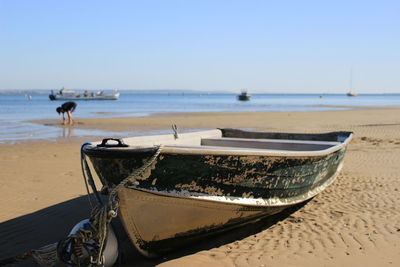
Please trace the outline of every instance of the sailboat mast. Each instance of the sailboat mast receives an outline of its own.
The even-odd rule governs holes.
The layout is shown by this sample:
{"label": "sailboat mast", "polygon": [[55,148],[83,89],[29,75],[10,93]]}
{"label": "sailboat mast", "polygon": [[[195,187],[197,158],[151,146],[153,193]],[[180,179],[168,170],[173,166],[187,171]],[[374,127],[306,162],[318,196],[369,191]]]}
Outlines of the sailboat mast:
{"label": "sailboat mast", "polygon": [[353,74],[352,76],[353,72],[351,68],[350,73],[350,82],[349,80],[350,88],[350,92],[354,91],[353,90],[352,86],[353,80],[353,76],[352,78]]}

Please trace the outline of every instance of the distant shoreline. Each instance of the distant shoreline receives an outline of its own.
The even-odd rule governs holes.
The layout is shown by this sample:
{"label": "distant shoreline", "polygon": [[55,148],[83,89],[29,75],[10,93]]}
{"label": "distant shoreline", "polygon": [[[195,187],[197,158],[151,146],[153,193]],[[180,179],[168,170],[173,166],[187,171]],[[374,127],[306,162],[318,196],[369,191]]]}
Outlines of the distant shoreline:
{"label": "distant shoreline", "polygon": [[[116,89],[123,94],[153,94],[158,95],[173,94],[171,95],[181,94],[196,95],[200,94],[219,95],[224,94],[231,95],[235,95],[239,93],[241,89],[235,89],[227,91],[223,90],[212,91],[204,90],[197,90],[175,89],[152,89],[148,90],[138,89]],[[343,92],[328,93],[308,92],[282,92],[254,91],[256,92],[248,91],[252,95],[304,95],[327,96],[345,95],[348,93],[343,90]],[[44,95],[49,94],[52,90],[57,91],[60,89],[54,88],[52,89],[0,89],[0,95],[23,95],[27,94],[38,95]],[[356,96],[371,95],[400,95],[400,92],[388,92],[382,93],[376,92],[368,93],[362,92],[358,92]],[[97,91],[101,90],[106,91],[115,91],[115,88],[110,88],[106,89],[102,88],[98,89],[84,88],[71,88],[71,90],[82,91]]]}

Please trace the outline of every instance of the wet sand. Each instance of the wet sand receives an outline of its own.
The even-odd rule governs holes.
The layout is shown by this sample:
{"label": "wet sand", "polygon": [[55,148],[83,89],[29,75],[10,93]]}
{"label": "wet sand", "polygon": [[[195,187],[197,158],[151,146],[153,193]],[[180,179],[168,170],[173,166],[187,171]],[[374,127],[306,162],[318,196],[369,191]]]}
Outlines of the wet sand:
{"label": "wet sand", "polygon": [[[352,131],[356,134],[349,146],[343,170],[333,185],[303,206],[243,228],[214,237],[154,260],[145,259],[133,250],[130,254],[125,256],[125,266],[241,266],[400,266],[400,107],[379,108],[342,111],[296,112],[193,113],[164,114],[148,117],[104,119],[77,119],[76,129],[94,129],[112,131],[132,131],[169,130],[172,123],[176,124],[181,131],[222,127],[248,128],[272,131],[303,132],[323,132],[341,130]],[[88,217],[90,211],[81,174],[79,152],[81,143],[94,140],[87,138],[72,139],[68,141],[58,142],[35,141],[12,145],[0,145],[0,201],[1,205],[0,222],[0,258],[9,257],[58,240],[66,236],[71,228],[80,220]],[[59,120],[49,120],[36,123],[59,126]],[[32,266],[29,261],[16,266]]]}

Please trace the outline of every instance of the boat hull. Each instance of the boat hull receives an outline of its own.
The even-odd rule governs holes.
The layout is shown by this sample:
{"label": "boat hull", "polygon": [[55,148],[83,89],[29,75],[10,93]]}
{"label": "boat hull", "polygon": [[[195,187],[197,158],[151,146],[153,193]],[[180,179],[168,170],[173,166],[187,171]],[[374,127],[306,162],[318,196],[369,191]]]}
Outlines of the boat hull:
{"label": "boat hull", "polygon": [[124,188],[119,192],[118,196],[120,200],[120,215],[127,233],[132,242],[139,251],[144,255],[148,257],[155,257],[209,235],[228,230],[260,219],[277,213],[283,210],[286,206],[274,207],[250,206],[244,205],[201,200],[163,194],[131,188]]}
{"label": "boat hull", "polygon": [[334,181],[341,169],[341,163],[334,173],[326,177],[322,183],[315,183],[306,190],[297,190],[297,193],[285,198],[249,198],[217,196],[209,197],[201,194],[197,195],[185,190],[177,190],[160,192],[154,189],[146,190],[131,186],[123,188],[118,192],[120,203],[120,215],[128,236],[136,248],[146,257],[155,257],[210,235],[238,227],[278,213],[289,207],[305,202],[321,192]]}
{"label": "boat hull", "polygon": [[118,100],[120,94],[118,93],[114,94],[107,95],[83,96],[72,96],[56,94],[50,94],[49,97],[50,100],[64,100],[62,101],[71,100],[69,101],[74,100]]}
{"label": "boat hull", "polygon": [[[287,159],[276,157],[240,156],[214,155],[200,156],[173,154],[161,154],[152,169],[137,179],[136,184],[121,189],[118,194],[120,201],[120,213],[125,229],[136,248],[145,256],[152,257],[168,252],[204,236],[237,227],[247,223],[279,212],[286,208],[303,202],[315,196],[333,182],[341,168],[345,149],[323,157],[307,157]],[[138,165],[130,158],[91,158],[97,172],[102,180],[111,187],[120,182],[120,177],[126,177],[144,161],[148,160],[150,153],[136,158]],[[212,195],[216,200],[195,199],[186,196],[197,195],[202,196]],[[252,204],[240,204],[240,199],[253,199]]]}
{"label": "boat hull", "polygon": [[251,97],[248,95],[238,95],[237,98],[239,101],[249,101]]}

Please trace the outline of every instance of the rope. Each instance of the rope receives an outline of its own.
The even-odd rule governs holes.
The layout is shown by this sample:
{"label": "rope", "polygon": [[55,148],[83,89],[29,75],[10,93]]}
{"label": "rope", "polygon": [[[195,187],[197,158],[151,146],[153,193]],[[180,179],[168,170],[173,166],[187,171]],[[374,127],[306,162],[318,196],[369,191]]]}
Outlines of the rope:
{"label": "rope", "polygon": [[[100,199],[99,202],[100,206],[98,206],[92,210],[92,214],[90,220],[92,225],[94,229],[94,234],[93,239],[97,241],[99,245],[99,249],[94,261],[92,263],[96,265],[102,264],[103,258],[103,254],[105,247],[106,239],[108,232],[108,226],[112,219],[116,217],[118,211],[119,205],[119,201],[117,195],[118,190],[123,187],[127,184],[136,182],[138,177],[154,163],[162,150],[162,145],[158,145],[156,151],[148,161],[141,167],[135,170],[134,172],[124,179],[110,191],[108,200],[108,204],[103,204]],[[86,182],[86,171],[90,182],[94,183],[93,178],[90,172],[90,168],[88,166],[85,155],[82,152],[82,162],[83,160],[82,168],[84,176]],[[93,184],[92,189],[95,188]],[[81,147],[83,148],[85,144]],[[88,192],[89,195],[89,189]]]}
{"label": "rope", "polygon": [[[119,205],[119,201],[117,197],[117,193],[119,189],[127,184],[136,182],[138,177],[155,162],[162,150],[162,145],[157,146],[157,150],[147,162],[143,166],[136,170],[117,185],[110,192],[107,205],[103,203],[96,189],[92,175],[84,153],[83,152],[83,147],[91,143],[84,143],[81,148],[81,164],[83,176],[89,200],[92,210],[90,221],[93,228],[92,230],[85,229],[81,229],[73,235],[57,243],[48,245],[41,248],[24,253],[20,255],[0,260],[0,266],[4,266],[14,264],[28,259],[33,257],[41,266],[54,266],[58,259],[72,266],[81,266],[79,251],[85,243],[92,240],[96,240],[99,245],[98,249],[95,249],[96,253],[95,257],[90,259],[88,266],[98,266],[103,264],[104,259],[103,255],[106,243],[106,239],[108,232],[108,226],[112,219],[117,216]],[[90,194],[89,183],[99,203],[96,207],[93,206]],[[72,254],[76,254],[78,261],[75,265],[71,260]]]}
{"label": "rope", "polygon": [[84,143],[81,147],[81,165],[83,177],[85,184],[86,189],[89,202],[92,209],[94,207],[91,201],[91,198],[89,189],[88,185],[89,183],[91,187],[93,192],[96,197],[97,201],[102,205],[103,205],[103,203],[98,193],[92,174],[91,174],[89,166],[86,159],[86,155],[84,154],[83,150],[86,145],[91,145],[91,143]]}
{"label": "rope", "polygon": [[83,178],[87,194],[89,204],[90,204],[91,209],[95,208],[94,207],[94,205],[92,203],[92,199],[90,195],[90,192],[88,183],[85,171],[85,166],[84,159],[83,148],[85,144],[81,146],[81,167],[83,175]]}
{"label": "rope", "polygon": [[113,189],[110,193],[109,201],[110,201],[112,197],[116,196],[117,190],[123,186],[124,186],[129,182],[135,182],[137,177],[154,163],[157,158],[161,152],[163,147],[162,145],[158,145],[157,148],[156,152],[153,155],[142,167],[134,171],[133,173],[123,180],[116,186]]}
{"label": "rope", "polygon": [[[117,185],[110,192],[107,204],[104,204],[99,196],[85,155],[83,152],[83,147],[91,143],[84,143],[81,148],[81,166],[89,201],[92,208],[90,220],[92,229],[81,229],[76,233],[57,243],[46,246],[39,249],[24,253],[20,255],[0,260],[0,266],[4,266],[14,264],[18,262],[24,261],[32,257],[42,266],[54,266],[58,259],[71,266],[79,266],[86,263],[80,262],[80,251],[83,246],[88,246],[87,242],[93,240],[98,242],[98,248],[93,248],[94,254],[90,259],[87,266],[98,266],[103,264],[104,260],[103,254],[105,248],[108,231],[108,226],[112,219],[117,216],[119,205],[119,201],[117,195],[118,190],[127,184],[136,182],[138,177],[155,162],[162,150],[162,145],[157,146],[157,150],[147,162],[143,166],[136,170]],[[90,185],[99,203],[96,207],[93,206],[90,194],[89,185]],[[75,264],[71,259],[71,255],[75,255],[78,262]]]}

